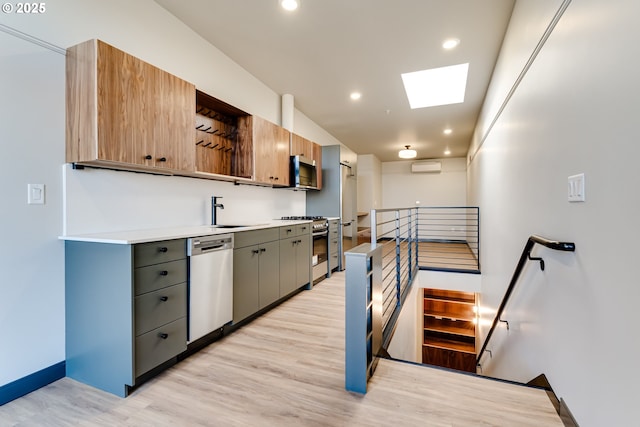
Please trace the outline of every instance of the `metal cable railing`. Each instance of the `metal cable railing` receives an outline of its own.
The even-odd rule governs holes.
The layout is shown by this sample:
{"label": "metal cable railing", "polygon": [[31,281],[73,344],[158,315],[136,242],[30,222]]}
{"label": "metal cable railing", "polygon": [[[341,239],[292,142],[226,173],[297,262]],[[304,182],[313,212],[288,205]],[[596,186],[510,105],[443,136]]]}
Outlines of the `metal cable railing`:
{"label": "metal cable railing", "polygon": [[419,264],[421,268],[445,271],[480,273],[479,220],[479,207],[419,207],[418,212],[418,233],[420,245],[420,253]]}
{"label": "metal cable railing", "polygon": [[394,332],[401,309],[419,269],[424,268],[448,271],[479,272],[479,209],[475,207],[435,208],[414,207],[398,209],[371,210],[371,242],[362,244],[346,252],[346,364],[345,368],[346,388],[351,391],[366,393],[367,382],[375,369],[378,355],[385,354]]}
{"label": "metal cable railing", "polygon": [[413,279],[417,275],[418,265],[418,214],[417,208],[409,208],[405,209],[384,209],[371,211],[371,241],[372,245],[382,246],[382,270],[383,308],[382,315],[383,337],[383,347],[386,347],[392,335],[395,324],[395,320],[399,314],[402,304]]}

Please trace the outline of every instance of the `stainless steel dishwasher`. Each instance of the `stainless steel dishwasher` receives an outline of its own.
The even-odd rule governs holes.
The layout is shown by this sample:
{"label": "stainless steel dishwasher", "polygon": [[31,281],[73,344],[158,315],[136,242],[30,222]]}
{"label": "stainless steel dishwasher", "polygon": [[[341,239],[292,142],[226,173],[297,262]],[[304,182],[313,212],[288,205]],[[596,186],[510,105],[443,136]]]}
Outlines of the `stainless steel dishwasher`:
{"label": "stainless steel dishwasher", "polygon": [[188,239],[189,273],[189,305],[188,342],[192,342],[232,321],[233,303],[233,233],[192,238]]}

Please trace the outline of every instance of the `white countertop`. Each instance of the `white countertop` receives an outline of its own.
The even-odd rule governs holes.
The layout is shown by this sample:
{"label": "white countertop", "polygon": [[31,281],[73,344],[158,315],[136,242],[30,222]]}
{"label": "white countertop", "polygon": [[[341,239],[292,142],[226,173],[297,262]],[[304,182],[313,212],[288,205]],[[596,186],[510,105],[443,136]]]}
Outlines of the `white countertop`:
{"label": "white countertop", "polygon": [[101,243],[120,244],[133,244],[175,239],[230,233],[253,230],[299,224],[312,222],[307,220],[272,220],[249,225],[244,223],[242,227],[226,228],[216,228],[210,225],[194,226],[172,227],[149,229],[120,231],[88,234],[59,236],[62,240]]}

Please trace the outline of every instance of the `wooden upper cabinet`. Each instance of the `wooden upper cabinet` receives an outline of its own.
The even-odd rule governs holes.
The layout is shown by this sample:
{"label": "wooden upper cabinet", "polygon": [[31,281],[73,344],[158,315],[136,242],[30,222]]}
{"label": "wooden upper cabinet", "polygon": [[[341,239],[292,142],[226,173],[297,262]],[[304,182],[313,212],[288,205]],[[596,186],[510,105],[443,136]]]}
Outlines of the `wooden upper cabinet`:
{"label": "wooden upper cabinet", "polygon": [[317,177],[317,189],[322,189],[322,146],[319,145],[307,139],[296,134],[292,134],[291,139],[291,150],[290,152],[291,156],[301,155],[311,160],[315,161]]}
{"label": "wooden upper cabinet", "polygon": [[130,165],[136,168],[149,169],[164,168],[189,172],[195,170],[195,150],[193,146],[195,135],[194,120],[195,86],[98,40],[91,40],[68,49],[66,61],[67,82],[66,93],[67,100],[66,157],[67,162],[117,163],[120,168]]}
{"label": "wooden upper cabinet", "polygon": [[261,183],[277,186],[289,186],[289,150],[290,132],[283,128],[266,120],[256,116],[242,117],[239,123],[239,132],[242,139],[248,139],[253,141],[254,159],[254,181]]}
{"label": "wooden upper cabinet", "polygon": [[322,146],[314,143],[313,146],[313,153],[312,158],[315,162],[316,166],[317,180],[317,189],[320,190],[322,189]]}
{"label": "wooden upper cabinet", "polygon": [[300,155],[305,157],[309,159],[313,159],[313,149],[315,144],[311,141],[296,134],[292,134],[291,139],[291,156],[295,156]]}

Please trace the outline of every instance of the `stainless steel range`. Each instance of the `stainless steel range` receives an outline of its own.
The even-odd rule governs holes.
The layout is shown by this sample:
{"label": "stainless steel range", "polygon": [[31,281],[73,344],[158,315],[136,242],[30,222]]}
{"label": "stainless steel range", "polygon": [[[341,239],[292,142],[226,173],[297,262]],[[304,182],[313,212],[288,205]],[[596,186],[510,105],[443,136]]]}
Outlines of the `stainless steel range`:
{"label": "stainless steel range", "polygon": [[311,220],[312,222],[312,279],[315,283],[325,278],[328,273],[328,255],[329,251],[328,238],[328,221],[326,217],[318,216],[288,216],[280,218],[283,220]]}

